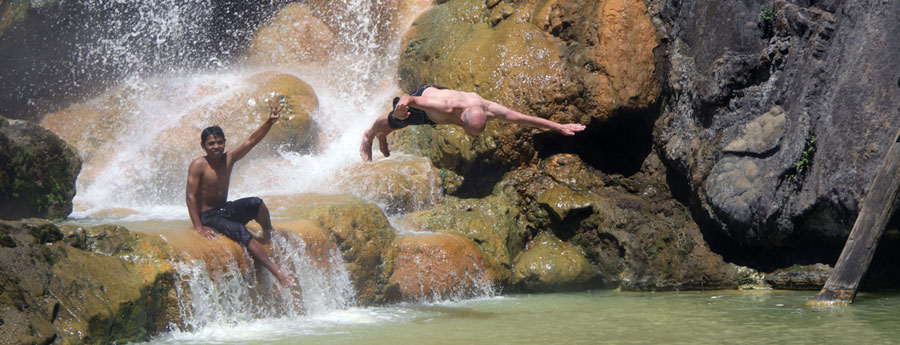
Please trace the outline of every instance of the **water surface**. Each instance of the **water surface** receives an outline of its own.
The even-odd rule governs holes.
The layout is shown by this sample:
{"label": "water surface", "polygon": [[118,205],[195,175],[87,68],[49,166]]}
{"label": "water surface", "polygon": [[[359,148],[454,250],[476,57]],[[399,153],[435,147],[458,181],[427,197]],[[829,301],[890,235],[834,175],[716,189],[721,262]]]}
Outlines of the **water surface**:
{"label": "water surface", "polygon": [[153,344],[663,344],[894,344],[900,339],[900,298],[895,294],[860,293],[855,305],[838,308],[812,308],[804,305],[816,292],[755,290],[751,291],[633,292],[598,291],[573,293],[507,295],[462,301],[427,304],[404,304],[385,307],[352,308],[296,318],[266,319],[244,323],[211,325],[193,332],[173,332],[154,339]]}

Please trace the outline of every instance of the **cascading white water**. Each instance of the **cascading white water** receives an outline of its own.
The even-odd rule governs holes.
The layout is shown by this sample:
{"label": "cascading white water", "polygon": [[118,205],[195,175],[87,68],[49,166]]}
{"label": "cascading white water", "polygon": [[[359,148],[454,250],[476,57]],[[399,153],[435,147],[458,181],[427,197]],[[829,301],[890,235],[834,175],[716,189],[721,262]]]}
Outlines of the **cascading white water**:
{"label": "cascading white water", "polygon": [[[327,265],[322,266],[314,262],[307,253],[304,241],[297,235],[289,233],[281,234],[276,233],[273,237],[273,260],[280,263],[283,271],[297,279],[298,288],[280,288],[270,273],[264,270],[258,271],[252,268],[243,273],[237,266],[235,258],[223,258],[227,263],[222,269],[211,272],[204,261],[174,262],[178,272],[176,287],[179,297],[181,317],[184,321],[186,330],[197,330],[205,328],[220,328],[262,319],[283,318],[294,318],[306,315],[315,315],[346,308],[354,305],[354,292],[339,252],[333,250],[329,253]],[[172,330],[177,332],[182,330],[174,325]]]}
{"label": "cascading white water", "polygon": [[[231,181],[230,200],[251,195],[277,195],[309,192],[326,193],[344,192],[335,178],[341,171],[360,162],[357,150],[364,130],[387,106],[389,98],[397,92],[395,82],[397,40],[383,40],[392,23],[378,23],[390,18],[374,18],[378,6],[386,6],[385,1],[349,0],[330,13],[332,22],[338,23],[335,34],[345,53],[332,55],[328,68],[278,67],[275,72],[294,75],[312,86],[319,101],[319,108],[310,116],[322,133],[324,145],[317,152],[307,153],[279,150],[283,162],[276,164],[241,161],[235,171],[242,178]],[[128,220],[151,219],[184,219],[187,214],[183,199],[186,168],[191,159],[203,154],[198,143],[192,153],[174,157],[164,147],[162,134],[176,125],[190,123],[195,128],[197,137],[204,127],[214,124],[196,115],[227,99],[248,90],[247,78],[274,68],[251,66],[232,66],[223,70],[185,73],[179,68],[168,74],[151,77],[133,77],[123,84],[127,112],[109,160],[101,161],[95,178],[79,178],[73,218],[90,217],[99,210],[124,208],[136,211]],[[131,15],[128,23],[112,23],[119,26],[132,25],[132,30],[117,29],[105,34],[98,33],[98,43],[85,47],[84,62],[112,62],[116,65],[125,65],[137,75],[161,61],[178,58],[174,56],[147,59],[138,55],[145,51],[172,51],[145,47],[148,43],[134,45],[133,35],[153,35],[161,46],[183,42],[185,50],[190,44],[190,31],[199,29],[185,23],[190,18],[204,18],[212,12],[209,1],[173,2],[167,1],[136,4],[127,11],[141,13],[140,20]],[[254,129],[262,123],[264,114],[257,114],[246,126]],[[101,3],[111,11],[122,11],[121,4]],[[228,136],[232,146],[247,138]],[[115,37],[107,37],[111,33],[120,33]]]}

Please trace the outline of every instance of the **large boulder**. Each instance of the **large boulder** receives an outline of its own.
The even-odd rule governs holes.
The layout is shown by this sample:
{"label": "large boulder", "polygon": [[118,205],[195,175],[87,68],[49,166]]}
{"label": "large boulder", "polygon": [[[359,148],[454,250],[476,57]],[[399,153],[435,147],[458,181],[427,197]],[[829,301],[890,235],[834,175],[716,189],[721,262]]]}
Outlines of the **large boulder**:
{"label": "large boulder", "polygon": [[[723,261],[722,257],[711,251],[687,209],[672,197],[664,179],[665,169],[654,155],[648,156],[640,174],[630,177],[604,174],[587,166],[576,156],[569,154],[560,154],[548,158],[539,165],[518,170],[509,174],[502,183],[513,185],[522,196],[520,206],[530,222],[538,229],[551,232],[558,239],[580,247],[598,275],[589,279],[577,265],[559,266],[559,272],[532,272],[517,265],[514,273],[520,283],[533,290],[540,288],[558,289],[576,285],[636,290],[655,289],[732,288],[737,286],[737,267]],[[566,277],[565,284],[556,284],[548,279],[539,277]],[[560,248],[553,253],[565,252]]]}
{"label": "large boulder", "polygon": [[590,281],[597,278],[597,274],[581,248],[568,242],[562,241],[553,235],[543,231],[527,245],[525,250],[517,259],[513,269],[512,283],[520,289],[535,291],[554,291],[579,289],[590,286]]}
{"label": "large boulder", "polygon": [[414,231],[423,231],[445,233],[461,236],[474,242],[487,256],[487,261],[504,284],[508,283],[514,259],[523,249],[532,235],[533,227],[527,221],[516,205],[515,192],[498,186],[494,193],[487,197],[466,199],[449,196],[444,198],[441,203],[431,209],[419,211],[408,215],[402,221],[403,226]]}
{"label": "large boulder", "polygon": [[21,120],[9,120],[0,116],[0,219],[18,219],[32,217],[38,217],[55,219],[64,218],[72,212],[72,200],[75,194],[75,182],[81,168],[82,161],[72,147],[53,133],[37,125]]}
{"label": "large boulder", "polygon": [[[883,2],[878,7],[856,2],[796,2],[780,1],[721,2],[704,1],[685,8],[680,1],[650,1],[656,25],[667,42],[669,73],[665,87],[669,91],[653,137],[660,156],[689,190],[690,203],[712,238],[720,237],[747,260],[779,266],[808,262],[832,262],[836,257],[887,150],[896,140],[899,96],[896,70],[900,67],[897,52],[900,47],[900,33],[895,14],[900,12],[900,2]],[[772,248],[783,249],[780,259],[772,260]],[[766,247],[753,258],[748,248]]]}
{"label": "large boulder", "polygon": [[386,292],[386,300],[391,301],[432,301],[448,299],[459,299],[493,293],[498,281],[496,273],[488,264],[484,253],[479,250],[473,242],[459,236],[448,234],[417,234],[401,237],[394,270],[390,277]]}
{"label": "large boulder", "polygon": [[335,34],[311,12],[308,5],[301,3],[294,3],[286,6],[279,11],[275,17],[258,29],[255,33],[248,52],[248,59],[250,63],[265,65],[321,65],[327,62],[333,54],[342,53],[334,49],[342,49],[336,43]]}
{"label": "large boulder", "polygon": [[305,194],[270,198],[266,201],[268,205],[284,205],[272,207],[274,214],[293,218],[298,217],[312,220],[328,231],[341,253],[360,304],[384,303],[386,285],[393,268],[393,262],[396,251],[397,236],[383,212],[374,204],[349,195],[327,195]]}

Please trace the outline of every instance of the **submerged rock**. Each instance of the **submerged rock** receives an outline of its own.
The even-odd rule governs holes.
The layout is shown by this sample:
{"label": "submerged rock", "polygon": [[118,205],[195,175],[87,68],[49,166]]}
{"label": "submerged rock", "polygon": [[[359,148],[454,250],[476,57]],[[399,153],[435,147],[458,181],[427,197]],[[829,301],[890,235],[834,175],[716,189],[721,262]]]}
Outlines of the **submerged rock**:
{"label": "submerged rock", "polygon": [[82,162],[74,148],[53,133],[37,125],[21,120],[8,120],[0,115],[0,219],[15,219],[38,217],[55,219],[64,218],[72,212],[72,200],[75,194],[75,181],[81,169]]}
{"label": "submerged rock", "polygon": [[770,273],[765,274],[765,281],[774,288],[779,289],[802,290],[820,290],[824,285],[834,268],[824,264],[816,264],[814,265],[796,265],[791,267],[780,269]]}

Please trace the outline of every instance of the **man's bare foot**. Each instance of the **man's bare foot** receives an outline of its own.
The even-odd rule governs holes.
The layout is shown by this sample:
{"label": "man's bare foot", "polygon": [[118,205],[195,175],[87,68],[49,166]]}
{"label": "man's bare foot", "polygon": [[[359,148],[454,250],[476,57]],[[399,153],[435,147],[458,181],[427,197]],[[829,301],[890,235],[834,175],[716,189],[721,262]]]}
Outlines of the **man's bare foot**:
{"label": "man's bare foot", "polygon": [[386,136],[387,135],[382,134],[381,135],[377,135],[377,136],[379,143],[379,148],[385,158],[390,156],[390,152],[387,141]]}
{"label": "man's bare foot", "polygon": [[364,162],[368,162],[372,161],[372,141],[374,136],[370,135],[368,129],[363,138],[362,142],[360,146],[360,155]]}

